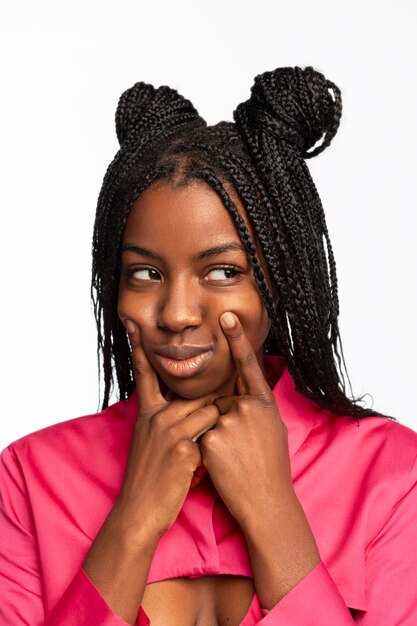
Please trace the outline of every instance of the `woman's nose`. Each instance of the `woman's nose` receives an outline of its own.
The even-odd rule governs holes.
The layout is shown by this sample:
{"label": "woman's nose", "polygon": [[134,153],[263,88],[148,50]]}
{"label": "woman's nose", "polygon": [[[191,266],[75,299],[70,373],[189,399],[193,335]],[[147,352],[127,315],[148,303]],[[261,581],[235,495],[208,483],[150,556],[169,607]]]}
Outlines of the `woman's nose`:
{"label": "woman's nose", "polygon": [[180,332],[189,327],[198,327],[202,321],[202,317],[198,289],[186,281],[167,286],[160,304],[160,308],[157,322],[159,327],[166,329],[172,332]]}

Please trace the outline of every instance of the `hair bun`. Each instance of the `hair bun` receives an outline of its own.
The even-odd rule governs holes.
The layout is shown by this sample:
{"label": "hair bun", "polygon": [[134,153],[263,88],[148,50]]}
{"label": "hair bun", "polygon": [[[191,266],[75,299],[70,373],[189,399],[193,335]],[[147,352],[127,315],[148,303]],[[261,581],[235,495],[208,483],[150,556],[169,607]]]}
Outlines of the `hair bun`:
{"label": "hair bun", "polygon": [[115,116],[116,132],[120,146],[124,146],[132,141],[135,141],[141,136],[154,134],[197,119],[204,122],[190,101],[186,99],[175,90],[167,86],[161,86],[157,88],[150,84],[140,81],[122,93],[119,100]]}
{"label": "hair bun", "polygon": [[[322,74],[309,66],[304,69],[297,67],[279,68],[256,76],[251,91],[251,96],[247,101],[239,104],[233,114],[237,127],[246,134],[252,129],[267,129],[276,139],[283,141],[297,149],[304,158],[310,158],[322,152],[330,143],[337,131],[340,121],[342,110],[341,94],[339,88]],[[308,151],[322,138],[322,143],[309,153]]]}

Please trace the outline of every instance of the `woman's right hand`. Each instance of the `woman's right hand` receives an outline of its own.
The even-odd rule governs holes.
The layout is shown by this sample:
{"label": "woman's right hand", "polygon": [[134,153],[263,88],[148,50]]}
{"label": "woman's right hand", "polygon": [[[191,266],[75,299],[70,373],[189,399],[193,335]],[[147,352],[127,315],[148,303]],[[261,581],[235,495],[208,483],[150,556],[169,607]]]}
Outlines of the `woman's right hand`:
{"label": "woman's right hand", "polygon": [[138,413],[134,432],[129,451],[124,480],[115,507],[123,519],[123,526],[133,532],[138,529],[142,538],[144,529],[156,540],[173,524],[182,506],[190,487],[196,485],[200,479],[194,472],[202,462],[199,445],[196,441],[198,437],[215,425],[219,416],[219,411],[213,403],[215,396],[211,394],[195,400],[176,399],[169,401],[162,396],[156,373],[147,358],[141,344],[140,331],[136,324],[128,321],[126,325],[130,339],[138,403]]}

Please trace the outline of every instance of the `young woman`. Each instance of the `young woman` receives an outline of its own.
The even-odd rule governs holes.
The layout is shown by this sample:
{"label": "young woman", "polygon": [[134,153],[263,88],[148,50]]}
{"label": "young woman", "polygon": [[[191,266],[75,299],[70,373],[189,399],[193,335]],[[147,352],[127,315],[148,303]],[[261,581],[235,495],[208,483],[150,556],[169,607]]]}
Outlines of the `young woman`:
{"label": "young woman", "polygon": [[[4,624],[202,626],[304,625],[409,625],[417,623],[417,527],[414,520],[417,503],[417,434],[385,415],[363,408],[345,390],[338,322],[339,307],[335,263],[322,206],[305,161],[328,147],[337,130],[341,114],[341,96],[338,87],[312,68],[280,68],[257,76],[249,99],[238,106],[231,121],[208,126],[190,103],[171,88],[138,83],[121,96],[115,117],[120,149],[106,173],[98,202],[93,243],[93,294],[104,383],[102,412],[56,424],[14,442],[2,452],[0,537],[2,542],[0,615]],[[108,407],[114,377],[121,401]]]}

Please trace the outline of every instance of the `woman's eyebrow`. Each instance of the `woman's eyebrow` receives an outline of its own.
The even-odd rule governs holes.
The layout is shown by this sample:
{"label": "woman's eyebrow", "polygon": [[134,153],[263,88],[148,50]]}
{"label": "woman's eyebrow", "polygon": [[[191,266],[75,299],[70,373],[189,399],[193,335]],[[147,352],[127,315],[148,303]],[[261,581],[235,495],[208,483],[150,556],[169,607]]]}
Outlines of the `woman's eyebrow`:
{"label": "woman's eyebrow", "polygon": [[209,257],[224,253],[230,251],[241,251],[245,252],[245,248],[241,243],[235,242],[226,243],[216,246],[212,247],[201,252],[194,256],[194,260],[198,260]]}
{"label": "woman's eyebrow", "polygon": [[[193,260],[196,261],[231,251],[236,251],[245,252],[245,248],[241,243],[235,242],[228,242],[207,249],[200,252],[193,257]],[[122,251],[132,251],[142,256],[155,259],[161,259],[161,256],[155,252],[146,248],[132,244],[127,243],[122,246]]]}
{"label": "woman's eyebrow", "polygon": [[132,251],[142,256],[143,256],[156,259],[161,259],[160,255],[146,248],[132,244],[127,243],[122,246],[122,252],[125,251]]}

